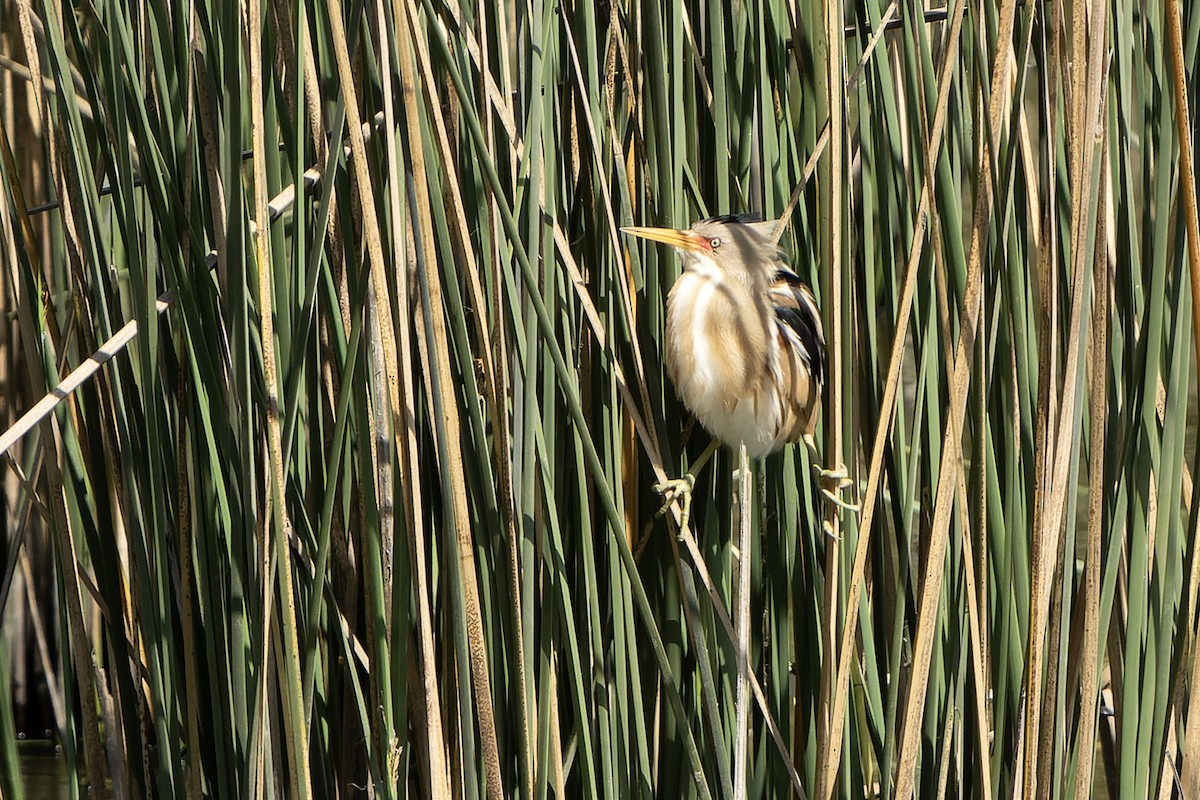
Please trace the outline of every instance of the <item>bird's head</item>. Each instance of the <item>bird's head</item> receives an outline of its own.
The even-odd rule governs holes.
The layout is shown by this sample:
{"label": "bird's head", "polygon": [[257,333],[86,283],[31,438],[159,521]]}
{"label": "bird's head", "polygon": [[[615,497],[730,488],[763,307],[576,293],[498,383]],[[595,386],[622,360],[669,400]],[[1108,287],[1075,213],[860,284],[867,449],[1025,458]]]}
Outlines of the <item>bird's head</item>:
{"label": "bird's head", "polygon": [[780,263],[780,256],[773,234],[776,221],[761,222],[746,216],[718,216],[697,221],[687,230],[645,227],[625,227],[621,231],[635,236],[671,245],[680,252],[685,270],[710,268],[714,267],[726,277],[755,285],[771,279]]}

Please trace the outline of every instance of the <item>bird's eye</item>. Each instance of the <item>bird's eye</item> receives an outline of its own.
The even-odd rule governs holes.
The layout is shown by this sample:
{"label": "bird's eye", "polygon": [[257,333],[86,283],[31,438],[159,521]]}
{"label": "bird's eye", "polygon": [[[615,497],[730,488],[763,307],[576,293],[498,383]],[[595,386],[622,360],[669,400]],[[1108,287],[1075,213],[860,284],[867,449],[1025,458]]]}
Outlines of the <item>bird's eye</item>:
{"label": "bird's eye", "polygon": [[710,247],[715,250],[721,246],[722,241],[719,237],[715,237],[710,240]]}

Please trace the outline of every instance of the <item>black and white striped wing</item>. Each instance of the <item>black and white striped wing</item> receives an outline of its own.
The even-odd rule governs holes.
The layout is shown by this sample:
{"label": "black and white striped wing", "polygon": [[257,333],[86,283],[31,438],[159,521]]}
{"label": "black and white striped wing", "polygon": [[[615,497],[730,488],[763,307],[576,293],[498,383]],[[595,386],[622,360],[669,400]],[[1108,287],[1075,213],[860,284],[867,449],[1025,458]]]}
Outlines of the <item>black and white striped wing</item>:
{"label": "black and white striped wing", "polygon": [[798,441],[803,435],[813,433],[820,407],[825,374],[825,343],[820,314],[811,291],[794,272],[786,268],[776,270],[769,293],[774,312],[779,350],[777,383],[784,412],[783,429],[787,441]]}

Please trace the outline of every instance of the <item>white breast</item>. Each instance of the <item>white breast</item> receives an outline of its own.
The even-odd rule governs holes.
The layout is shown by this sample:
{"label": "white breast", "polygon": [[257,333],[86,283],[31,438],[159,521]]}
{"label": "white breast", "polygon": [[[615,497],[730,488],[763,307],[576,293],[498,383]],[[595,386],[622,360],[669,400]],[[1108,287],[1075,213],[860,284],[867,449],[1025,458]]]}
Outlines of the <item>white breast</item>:
{"label": "white breast", "polygon": [[[757,381],[755,386],[748,385],[759,363],[777,363],[777,342],[771,334],[764,338],[772,352],[743,354],[729,342],[728,326],[715,325],[711,315],[728,316],[730,312],[729,296],[734,287],[726,285],[722,274],[710,258],[699,255],[672,288],[668,306],[667,343],[672,376],[681,399],[711,434],[732,447],[744,442],[751,458],[763,457],[778,446],[782,419],[782,405],[773,380]],[[764,360],[751,365],[744,363],[747,358]]]}

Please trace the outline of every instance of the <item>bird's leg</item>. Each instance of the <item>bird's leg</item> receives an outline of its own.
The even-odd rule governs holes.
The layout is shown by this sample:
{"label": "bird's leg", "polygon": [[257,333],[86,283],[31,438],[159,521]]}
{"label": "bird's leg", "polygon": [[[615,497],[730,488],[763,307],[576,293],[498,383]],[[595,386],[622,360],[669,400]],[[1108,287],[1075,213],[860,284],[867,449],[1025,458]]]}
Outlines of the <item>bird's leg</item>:
{"label": "bird's leg", "polygon": [[810,460],[820,479],[820,492],[830,502],[838,507],[856,514],[861,510],[857,502],[848,502],[841,497],[842,490],[853,485],[845,466],[840,464],[832,468],[823,467],[818,457],[814,437],[810,434],[804,434],[803,441],[808,451]]}
{"label": "bird's leg", "polygon": [[677,499],[681,502],[681,515],[680,530],[685,530],[690,515],[691,495],[695,482],[695,476],[720,446],[720,442],[713,440],[697,461],[691,465],[689,471],[679,478],[666,480],[653,486],[654,490],[663,497],[664,503],[656,516],[663,516]]}

